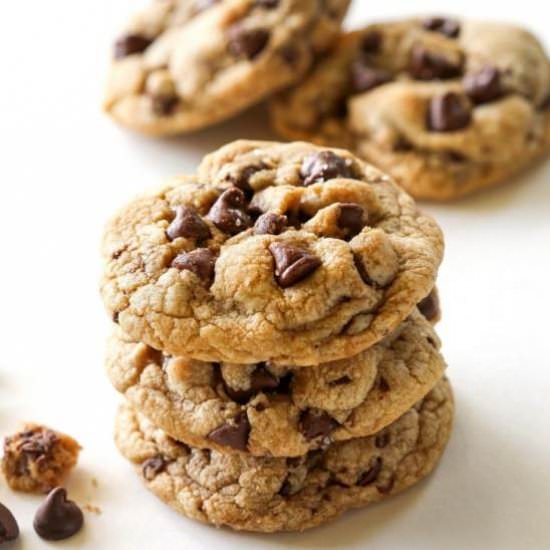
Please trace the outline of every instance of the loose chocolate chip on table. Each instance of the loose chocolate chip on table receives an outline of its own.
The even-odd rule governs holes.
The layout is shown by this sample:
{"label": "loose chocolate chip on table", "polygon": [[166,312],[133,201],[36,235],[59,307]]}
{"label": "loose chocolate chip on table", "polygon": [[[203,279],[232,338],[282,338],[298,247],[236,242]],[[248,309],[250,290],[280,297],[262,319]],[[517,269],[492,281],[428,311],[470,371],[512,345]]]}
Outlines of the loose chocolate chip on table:
{"label": "loose chocolate chip on table", "polygon": [[439,301],[437,293],[434,291],[432,291],[416,305],[422,314],[428,321],[432,321],[438,318],[439,314]]}
{"label": "loose chocolate chip on table", "polygon": [[227,446],[239,450],[245,451],[247,448],[248,438],[250,431],[250,424],[246,412],[242,411],[238,416],[234,418],[233,423],[224,424],[211,432],[208,436],[209,439],[223,446]]}
{"label": "loose chocolate chip on table", "polygon": [[207,216],[220,230],[231,235],[237,234],[252,226],[252,220],[246,209],[246,199],[242,190],[236,187],[231,187],[223,192],[218,198],[211,208]]}
{"label": "loose chocolate chip on table", "polygon": [[152,99],[152,109],[155,114],[161,117],[169,116],[174,112],[177,105],[178,105],[179,101],[178,97],[174,96],[160,95],[162,96],[154,96]]}
{"label": "loose chocolate chip on table", "polygon": [[356,60],[351,67],[351,82],[354,93],[364,93],[374,88],[389,82],[392,80],[392,75],[387,70],[370,67],[362,60]]}
{"label": "loose chocolate chip on table", "polygon": [[159,474],[165,470],[167,463],[163,456],[159,455],[148,459],[143,463],[142,468],[142,472],[145,479],[149,481],[153,479]]}
{"label": "loose chocolate chip on table", "polygon": [[284,230],[287,225],[287,217],[273,212],[269,212],[260,216],[256,222],[254,228],[255,234],[267,234],[278,235]]}
{"label": "loose chocolate chip on table", "polygon": [[192,272],[203,282],[208,284],[213,280],[215,271],[215,263],[216,259],[214,253],[210,250],[206,248],[199,248],[188,252],[180,254],[172,261],[172,266],[180,270],[188,270]]}
{"label": "loose chocolate chip on table", "polygon": [[433,131],[444,132],[460,130],[468,126],[471,120],[471,109],[468,99],[464,96],[453,92],[449,92],[442,95],[436,96],[431,99],[428,111],[427,122],[428,129]]}
{"label": "loose chocolate chip on table", "polygon": [[82,528],[84,521],[83,513],[75,503],[67,499],[67,494],[65,489],[58,487],[51,491],[36,512],[33,524],[35,530],[40,537],[46,540],[62,540],[70,537],[77,533]]}
{"label": "loose chocolate chip on table", "polygon": [[316,414],[308,409],[301,414],[300,421],[300,428],[301,432],[307,440],[312,440],[318,437],[326,437],[338,426],[338,422],[326,413]]}
{"label": "loose chocolate chip on table", "polygon": [[348,178],[352,177],[351,167],[347,161],[343,158],[330,151],[323,151],[307,156],[303,161],[300,172],[303,179],[303,185],[308,186],[320,182],[339,177]]}
{"label": "loose chocolate chip on table", "polygon": [[125,35],[117,40],[114,47],[114,56],[117,60],[133,54],[142,52],[150,45],[152,41],[146,37],[140,35],[132,34],[130,35]]}
{"label": "loose chocolate chip on table", "polygon": [[238,57],[245,57],[251,60],[261,53],[266,46],[270,37],[270,33],[264,29],[247,29],[239,24],[235,24],[229,29],[228,34],[229,43],[228,44],[228,49],[231,54]]}
{"label": "loose chocolate chip on table", "polygon": [[461,64],[454,63],[444,57],[425,48],[424,46],[417,44],[412,50],[410,60],[409,70],[414,78],[421,80],[447,79],[456,77],[460,75],[462,70]]}
{"label": "loose chocolate chip on table", "polygon": [[362,474],[357,483],[357,485],[362,486],[366,486],[376,481],[382,469],[383,463],[382,459],[380,457],[376,457],[367,471]]}
{"label": "loose chocolate chip on table", "polygon": [[360,48],[361,52],[368,54],[373,54],[378,53],[380,49],[382,44],[382,36],[380,32],[372,30],[367,33],[361,40],[360,44]]}
{"label": "loose chocolate chip on table", "polygon": [[171,240],[181,237],[197,239],[201,240],[211,238],[211,233],[209,227],[195,210],[184,205],[176,207],[175,212],[176,216],[167,229],[166,232],[167,237]]}
{"label": "loose chocolate chip on table", "polygon": [[287,288],[303,280],[321,266],[322,262],[318,257],[306,250],[295,246],[284,243],[272,243],[268,248],[274,259],[275,265],[275,277],[280,287]]}
{"label": "loose chocolate chip on table", "polygon": [[494,66],[486,65],[478,71],[466,74],[463,80],[463,85],[465,93],[471,98],[474,103],[479,104],[486,103],[497,99],[503,95],[503,89],[501,83],[500,72]]}
{"label": "loose chocolate chip on table", "polygon": [[423,20],[423,27],[427,30],[435,31],[440,33],[450,38],[455,38],[459,36],[460,30],[460,24],[457,20],[449,18],[437,17],[433,17]]}
{"label": "loose chocolate chip on table", "polygon": [[348,230],[350,236],[354,236],[360,232],[365,225],[365,219],[364,210],[360,205],[351,203],[341,203],[339,207],[340,211],[337,223],[340,229]]}
{"label": "loose chocolate chip on table", "polygon": [[17,522],[9,509],[0,503],[0,544],[7,542],[12,541],[17,539],[19,535],[19,528]]}

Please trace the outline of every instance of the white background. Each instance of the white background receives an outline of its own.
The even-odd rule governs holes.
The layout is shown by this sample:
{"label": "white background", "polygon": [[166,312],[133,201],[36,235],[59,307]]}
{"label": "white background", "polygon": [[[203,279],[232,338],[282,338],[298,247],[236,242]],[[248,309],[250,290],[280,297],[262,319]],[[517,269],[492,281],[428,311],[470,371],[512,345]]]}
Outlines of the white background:
{"label": "white background", "polygon": [[[102,508],[102,515],[86,514],[87,527],[76,538],[57,544],[59,548],[157,550],[221,547],[232,549],[280,548],[541,550],[550,548],[550,297],[550,163],[543,164],[505,186],[452,205],[424,205],[438,220],[446,233],[447,251],[439,282],[445,312],[440,330],[457,398],[456,430],[440,467],[427,482],[401,496],[367,510],[351,513],[333,524],[299,535],[262,536],[238,534],[197,524],[173,513],[145,490],[129,465],[117,453],[112,442],[112,421],[118,399],[102,372],[102,357],[109,321],[98,298],[99,241],[103,223],[116,207],[135,194],[177,173],[191,171],[203,154],[234,138],[271,138],[261,108],[223,126],[180,139],[154,141],[132,135],[114,126],[99,110],[111,40],[138,2],[118,0],[3,1],[0,5],[0,300],[0,435],[6,435],[25,420],[42,421],[77,437],[84,447],[80,463],[68,484],[70,494],[81,503],[90,502]],[[451,12],[524,22],[550,42],[549,9],[543,1],[503,2],[464,1],[447,4]],[[32,531],[32,516],[41,499],[11,493],[0,480],[0,500],[16,513],[23,535],[13,549],[49,548]],[[356,0],[349,20],[351,24],[411,12],[411,3]],[[420,13],[438,12],[439,2],[416,1],[413,8]]]}

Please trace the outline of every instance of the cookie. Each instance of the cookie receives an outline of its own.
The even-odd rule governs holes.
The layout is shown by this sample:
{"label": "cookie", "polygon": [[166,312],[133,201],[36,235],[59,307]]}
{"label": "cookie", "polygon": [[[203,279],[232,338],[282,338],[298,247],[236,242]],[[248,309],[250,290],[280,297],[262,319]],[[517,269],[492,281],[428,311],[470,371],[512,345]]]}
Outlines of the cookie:
{"label": "cookie", "polygon": [[348,0],[159,0],[134,18],[116,41],[113,54],[114,58],[108,82],[104,108],[117,122],[134,130],[153,135],[175,134],[198,129],[226,119],[275,91],[296,82],[310,67],[315,57],[333,43],[339,32],[341,22],[348,8]]}
{"label": "cookie", "polygon": [[169,354],[207,361],[249,364],[266,361],[285,366],[314,365],[356,355],[389,334],[433,288],[443,251],[443,237],[436,223],[418,210],[413,200],[385,175],[342,150],[321,149],[305,143],[285,144],[237,141],[204,158],[196,175],[178,178],[157,191],[134,200],[113,218],[106,229],[103,246],[105,265],[101,294],[110,313],[132,339]]}
{"label": "cookie", "polygon": [[189,447],[172,439],[128,406],[122,407],[117,418],[115,439],[121,453],[135,465],[146,485],[153,493],[179,512],[191,518],[240,530],[267,532],[304,530],[327,522],[349,509],[368,505],[404,490],[428,475],[440,459],[451,432],[453,408],[451,389],[447,381],[442,381],[422,401],[377,435],[333,444],[323,451],[313,451],[300,458],[258,458],[240,454],[227,454]]}
{"label": "cookie", "polygon": [[221,452],[244,451],[256,456],[300,456],[312,450],[325,447],[332,442],[370,435],[377,432],[400,416],[429,392],[443,375],[446,364],[438,351],[439,339],[428,322],[417,311],[391,335],[375,346],[355,357],[308,368],[289,369],[264,363],[257,365],[216,364],[166,356],[145,345],[128,340],[120,330],[115,331],[108,348],[107,371],[112,384],[124,394],[133,407],[174,438],[199,448],[213,448]]}
{"label": "cookie", "polygon": [[2,468],[6,481],[11,489],[24,492],[45,493],[62,484],[67,475],[77,462],[81,446],[71,437],[36,424],[27,424],[22,431],[4,439],[4,455],[2,461]]}
{"label": "cookie", "polygon": [[387,172],[415,197],[425,199],[450,200],[498,183],[524,168],[550,151],[550,62],[541,45],[533,35],[513,25],[438,18],[431,18],[371,25],[362,30],[343,35],[334,51],[325,59],[294,89],[273,100],[271,111],[274,128],[284,137],[349,148]]}

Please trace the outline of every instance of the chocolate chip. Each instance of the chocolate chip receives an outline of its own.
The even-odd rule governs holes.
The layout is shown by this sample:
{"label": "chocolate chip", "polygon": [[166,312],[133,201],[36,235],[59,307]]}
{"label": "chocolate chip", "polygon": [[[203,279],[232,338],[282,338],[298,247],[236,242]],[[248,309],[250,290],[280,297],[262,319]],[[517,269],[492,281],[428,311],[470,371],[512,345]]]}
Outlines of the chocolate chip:
{"label": "chocolate chip", "polygon": [[231,54],[237,57],[245,57],[251,60],[260,54],[266,46],[270,37],[270,33],[264,29],[246,29],[238,23],[229,29],[228,34],[229,43],[228,44],[228,49]]}
{"label": "chocolate chip", "polygon": [[335,380],[329,382],[329,386],[333,387],[334,386],[346,385],[350,383],[352,381],[350,377],[346,375],[343,376]]}
{"label": "chocolate chip", "polygon": [[167,229],[166,232],[167,237],[171,240],[181,237],[196,239],[201,240],[211,238],[211,233],[209,227],[195,210],[187,206],[182,205],[175,208],[175,217]]}
{"label": "chocolate chip", "polygon": [[471,120],[471,110],[467,98],[454,92],[449,92],[432,98],[429,107],[427,121],[427,126],[429,130],[441,132],[455,131],[467,127]]}
{"label": "chocolate chip", "polygon": [[279,3],[280,0],[255,0],[255,4],[260,7],[268,9],[272,9],[278,7]]}
{"label": "chocolate chip", "polygon": [[133,34],[122,36],[117,40],[114,47],[114,56],[117,60],[133,54],[143,52],[153,41],[141,35]]}
{"label": "chocolate chip", "polygon": [[269,245],[269,250],[274,259],[275,265],[275,277],[279,285],[283,288],[289,287],[303,280],[321,266],[322,262],[318,257],[304,249],[284,243],[273,243]]}
{"label": "chocolate chip", "polygon": [[389,82],[392,80],[392,75],[387,70],[370,67],[362,60],[358,60],[353,63],[351,67],[351,84],[354,93],[363,93],[369,91],[374,88]]}
{"label": "chocolate chip", "polygon": [[389,432],[388,431],[384,431],[376,436],[375,441],[375,446],[378,448],[384,448],[389,444],[391,437]]}
{"label": "chocolate chip", "polygon": [[543,111],[550,109],[550,93],[542,102],[539,107],[540,110]]}
{"label": "chocolate chip", "polygon": [[348,178],[352,177],[351,167],[349,161],[337,155],[331,151],[327,150],[312,154],[306,157],[303,161],[300,172],[305,186],[339,177]]}
{"label": "chocolate chip", "polygon": [[278,378],[266,370],[264,365],[260,365],[251,375],[250,382],[250,389],[246,390],[234,389],[226,383],[225,388],[226,392],[230,398],[240,404],[245,404],[249,401],[251,397],[258,393],[263,391],[276,390],[280,384]]}
{"label": "chocolate chip", "polygon": [[294,66],[298,60],[299,56],[299,50],[291,45],[287,45],[282,47],[279,51],[280,55],[287,64],[291,66]]}
{"label": "chocolate chip", "polygon": [[226,177],[226,181],[229,181],[231,184],[240,189],[245,193],[245,195],[251,196],[254,192],[254,191],[250,184],[250,180],[252,176],[258,172],[267,168],[263,163],[258,165],[251,165],[247,166],[241,170],[238,174],[232,174]]}
{"label": "chocolate chip", "polygon": [[59,487],[52,490],[38,509],[35,515],[33,525],[36,532],[42,539],[54,541],[66,539],[74,535],[82,528],[84,521],[83,513],[80,509],[73,501],[67,500],[67,494],[65,489]]}
{"label": "chocolate chip", "polygon": [[374,282],[370,277],[359,255],[354,254],[354,263],[357,270],[361,278],[366,285],[375,287],[377,286]]}
{"label": "chocolate chip", "polygon": [[277,235],[283,232],[287,225],[287,217],[273,212],[268,212],[268,213],[261,215],[256,222],[254,228],[255,234],[268,234]]}
{"label": "chocolate chip", "polygon": [[357,204],[349,203],[340,203],[340,211],[337,223],[339,228],[348,231],[348,236],[351,237],[357,235],[362,230],[365,225],[364,209]]}
{"label": "chocolate chip", "polygon": [[231,187],[223,192],[218,198],[209,211],[207,218],[215,224],[217,228],[226,233],[233,235],[240,233],[252,225],[252,220],[246,209],[246,201],[245,196],[242,190],[236,187]]}
{"label": "chocolate chip", "polygon": [[376,457],[367,471],[362,474],[357,482],[357,485],[362,486],[366,486],[376,481],[382,469],[383,463],[382,459],[380,457]]}
{"label": "chocolate chip", "polygon": [[225,424],[217,428],[208,434],[208,438],[222,446],[227,446],[235,449],[244,451],[247,450],[248,437],[250,432],[250,424],[246,412],[243,411],[233,419],[233,423]]}
{"label": "chocolate chip", "polygon": [[418,308],[422,314],[427,320],[431,322],[438,318],[440,313],[438,296],[436,291],[432,290],[428,295],[417,304]]}
{"label": "chocolate chip", "polygon": [[386,393],[391,389],[390,385],[384,377],[380,377],[378,383],[378,388],[381,392]]}
{"label": "chocolate chip", "polygon": [[179,100],[177,96],[160,95],[152,97],[152,109],[155,114],[160,117],[165,117],[171,115],[175,110],[179,102]]}
{"label": "chocolate chip", "polygon": [[460,76],[462,68],[460,64],[455,64],[444,57],[427,49],[423,46],[418,44],[412,49],[410,61],[409,69],[413,77],[420,80],[446,79]]}
{"label": "chocolate chip", "polygon": [[162,455],[158,455],[148,459],[142,464],[142,473],[144,477],[147,481],[151,481],[159,474],[164,471],[167,465],[166,461]]}
{"label": "chocolate chip", "polygon": [[0,502],[0,545],[3,543],[15,540],[19,537],[19,528],[16,520],[10,510],[2,504]]}
{"label": "chocolate chip", "polygon": [[459,36],[460,30],[460,24],[457,20],[449,18],[435,17],[424,19],[423,23],[423,27],[427,30],[438,32],[450,38],[455,38]]}
{"label": "chocolate chip", "polygon": [[360,48],[361,52],[368,54],[373,54],[378,53],[381,47],[382,43],[382,35],[379,31],[372,30],[362,37],[360,44]]}
{"label": "chocolate chip", "polygon": [[393,489],[395,483],[395,479],[393,476],[384,484],[385,485],[377,486],[377,490],[382,494],[386,494],[390,493]]}
{"label": "chocolate chip", "polygon": [[172,261],[172,266],[180,270],[188,270],[192,272],[204,283],[210,284],[214,277],[215,271],[215,264],[216,258],[212,251],[206,248],[199,248],[192,251],[180,254]]}
{"label": "chocolate chip", "polygon": [[490,102],[502,96],[504,92],[501,83],[500,73],[494,66],[486,65],[478,71],[466,75],[463,80],[463,85],[465,93],[471,98],[474,103],[479,104]]}
{"label": "chocolate chip", "polygon": [[325,412],[317,414],[308,409],[301,414],[300,421],[300,430],[301,432],[307,440],[312,440],[318,437],[326,437],[338,426],[338,422]]}

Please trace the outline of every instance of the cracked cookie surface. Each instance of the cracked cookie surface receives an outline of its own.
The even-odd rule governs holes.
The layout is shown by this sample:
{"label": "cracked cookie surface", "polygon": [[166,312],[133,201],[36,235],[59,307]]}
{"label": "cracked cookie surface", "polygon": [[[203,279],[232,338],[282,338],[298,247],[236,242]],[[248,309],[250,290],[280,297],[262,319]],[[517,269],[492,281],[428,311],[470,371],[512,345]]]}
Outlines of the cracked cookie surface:
{"label": "cracked cookie surface", "polygon": [[432,289],[443,252],[443,237],[435,221],[419,211],[411,198],[382,173],[344,151],[323,149],[305,143],[282,144],[239,140],[204,158],[195,176],[182,177],[154,192],[136,199],[118,213],[107,226],[103,244],[105,268],[102,286],[103,299],[114,319],[131,338],[171,355],[209,361],[248,364],[266,361],[285,366],[308,366],[352,356],[375,344],[397,327]]}
{"label": "cracked cookie surface", "polygon": [[115,331],[108,347],[107,370],[111,382],[126,397],[133,407],[174,438],[200,448],[212,448],[221,452],[244,451],[256,456],[300,456],[312,450],[325,447],[332,442],[371,435],[394,421],[428,393],[442,377],[446,365],[438,350],[439,340],[428,321],[416,312],[385,340],[357,356],[308,368],[291,369],[264,363],[257,365],[215,364],[195,361],[181,357],[168,357],[143,344],[132,342],[119,329]]}
{"label": "cracked cookie surface", "polygon": [[122,407],[117,418],[115,439],[120,452],[134,464],[148,488],[177,511],[193,519],[242,530],[266,532],[303,530],[323,524],[349,509],[368,505],[406,489],[428,475],[440,459],[451,432],[453,412],[452,389],[444,379],[419,403],[382,431],[375,435],[333,444],[323,451],[313,451],[300,458],[262,458],[191,448],[170,438],[127,405]]}
{"label": "cracked cookie surface", "polygon": [[349,148],[387,172],[415,197],[436,200],[449,200],[498,183],[550,152],[550,62],[541,45],[531,33],[512,25],[441,18],[428,18],[374,25],[343,35],[333,52],[316,66],[305,80],[296,87],[272,101],[272,123],[280,134],[290,139],[299,139]]}
{"label": "cracked cookie surface", "polygon": [[317,55],[327,49],[337,37],[341,22],[348,8],[349,0],[158,0],[133,18],[114,45],[113,59],[104,105],[107,112],[118,122],[132,129],[149,134],[164,135],[195,130],[228,118],[273,92],[297,81],[310,66]]}

